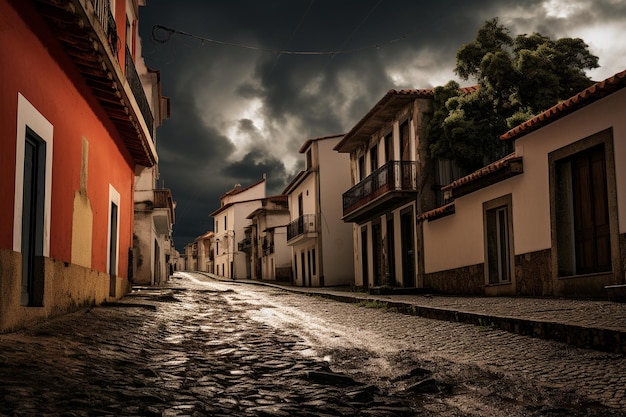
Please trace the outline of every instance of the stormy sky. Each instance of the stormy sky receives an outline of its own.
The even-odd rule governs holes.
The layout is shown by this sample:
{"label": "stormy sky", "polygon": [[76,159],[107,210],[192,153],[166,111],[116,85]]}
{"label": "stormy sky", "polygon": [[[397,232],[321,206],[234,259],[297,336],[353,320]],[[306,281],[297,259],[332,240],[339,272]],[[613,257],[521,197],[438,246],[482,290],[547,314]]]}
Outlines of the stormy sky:
{"label": "stormy sky", "polygon": [[[454,73],[456,50],[474,38],[477,30],[485,21],[497,17],[514,35],[537,32],[553,38],[580,37],[590,46],[590,51],[600,58],[601,67],[588,73],[595,80],[602,80],[626,68],[626,1],[616,0],[254,0],[148,0],[146,6],[140,7],[139,26],[144,58],[148,67],[160,70],[163,94],[171,98],[171,117],[156,131],[161,179],[158,185],[171,189],[177,205],[174,241],[178,249],[213,227],[209,214],[219,207],[219,197],[238,183],[248,186],[267,174],[267,195],[279,194],[304,164],[298,149],[307,139],[347,132],[390,89],[435,87],[454,79],[467,86],[474,82],[459,80]],[[153,30],[157,24],[179,31]]]}

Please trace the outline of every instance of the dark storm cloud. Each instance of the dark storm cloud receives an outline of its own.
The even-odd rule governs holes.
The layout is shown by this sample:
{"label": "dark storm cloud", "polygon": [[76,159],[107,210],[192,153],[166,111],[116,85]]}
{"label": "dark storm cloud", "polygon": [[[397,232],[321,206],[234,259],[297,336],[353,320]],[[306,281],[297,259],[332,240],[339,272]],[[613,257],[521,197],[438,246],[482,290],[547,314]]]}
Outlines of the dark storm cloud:
{"label": "dark storm cloud", "polygon": [[[219,206],[219,197],[238,183],[247,186],[267,175],[267,195],[279,193],[303,165],[298,149],[307,139],[346,132],[391,88],[425,88],[443,84],[454,77],[455,54],[461,45],[472,40],[484,21],[497,16],[514,34],[538,31],[550,36],[596,36],[596,31],[583,32],[597,20],[609,27],[624,28],[625,2],[616,0],[600,0],[592,3],[580,0],[441,0],[434,2],[407,0],[283,0],[265,1],[147,0],[147,6],[140,7],[140,32],[147,66],[160,70],[164,94],[172,98],[172,115],[157,132],[161,176],[177,200],[175,242],[179,251],[188,242],[212,227],[208,214]],[[153,25],[164,25],[207,39],[203,40],[156,30],[157,41],[151,38]],[[208,39],[272,50],[273,52],[216,44]],[[288,51],[333,51],[339,53],[314,55],[293,55]],[[601,35],[593,45],[602,50]],[[609,64],[623,54],[605,59]]]}

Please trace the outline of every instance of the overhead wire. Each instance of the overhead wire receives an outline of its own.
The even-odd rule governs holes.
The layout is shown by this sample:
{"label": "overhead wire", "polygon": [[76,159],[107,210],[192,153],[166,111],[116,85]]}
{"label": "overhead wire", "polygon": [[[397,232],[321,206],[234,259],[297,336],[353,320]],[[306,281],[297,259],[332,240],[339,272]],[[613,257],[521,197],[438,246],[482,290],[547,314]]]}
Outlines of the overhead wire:
{"label": "overhead wire", "polygon": [[[239,43],[224,41],[216,39],[204,37],[167,26],[158,24],[153,26],[152,31],[152,38],[155,42],[162,43],[168,42],[174,34],[178,35],[185,36],[199,40],[202,44],[207,43],[211,43],[219,45],[246,49],[282,55],[328,55],[333,56],[341,54],[347,54],[365,50],[378,48],[389,44],[404,40],[408,36],[406,35],[385,41],[360,47],[347,49],[329,50],[325,51],[321,50],[317,51],[313,50],[308,51],[304,50],[298,50],[276,49]],[[157,34],[164,31],[167,35],[164,37]]]}

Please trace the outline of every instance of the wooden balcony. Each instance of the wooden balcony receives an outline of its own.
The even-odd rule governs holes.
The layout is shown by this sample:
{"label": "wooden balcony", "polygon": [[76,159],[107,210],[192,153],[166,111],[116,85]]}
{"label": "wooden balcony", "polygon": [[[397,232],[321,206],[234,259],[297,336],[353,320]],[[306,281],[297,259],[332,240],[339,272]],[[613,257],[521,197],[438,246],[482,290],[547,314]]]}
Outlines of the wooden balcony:
{"label": "wooden balcony", "polygon": [[60,42],[68,56],[75,64],[86,83],[120,133],[135,162],[144,166],[153,166],[158,158],[153,140],[154,122],[143,88],[134,67],[130,54],[120,50],[122,45],[119,37],[116,23],[111,12],[108,0],[31,0],[50,27],[56,39]]}
{"label": "wooden balcony", "polygon": [[343,221],[360,223],[394,206],[416,198],[417,189],[416,176],[416,161],[390,161],[375,171],[343,194]]}

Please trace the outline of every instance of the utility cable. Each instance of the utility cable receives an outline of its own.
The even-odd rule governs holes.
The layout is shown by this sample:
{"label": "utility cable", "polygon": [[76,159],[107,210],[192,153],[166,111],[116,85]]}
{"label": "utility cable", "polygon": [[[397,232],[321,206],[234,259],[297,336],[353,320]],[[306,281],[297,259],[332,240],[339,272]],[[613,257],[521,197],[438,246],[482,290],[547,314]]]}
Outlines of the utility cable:
{"label": "utility cable", "polygon": [[[174,34],[188,37],[199,40],[202,44],[209,43],[258,51],[271,53],[281,55],[331,55],[347,54],[380,47],[406,39],[406,35],[383,42],[355,48],[324,51],[310,51],[284,50],[261,47],[224,41],[200,36],[177,29],[162,25],[154,25],[152,31],[152,38],[155,42],[162,43],[168,42]],[[158,35],[164,31],[165,35]]]}

